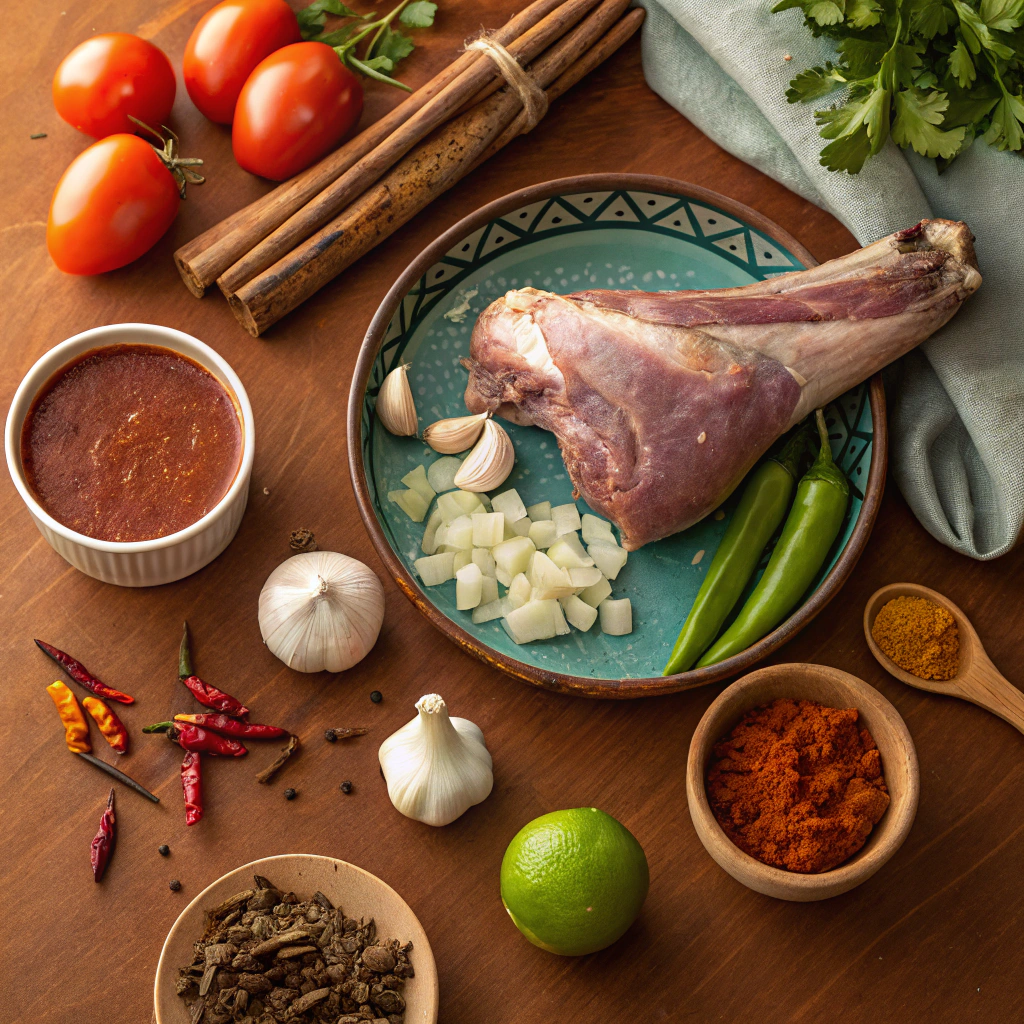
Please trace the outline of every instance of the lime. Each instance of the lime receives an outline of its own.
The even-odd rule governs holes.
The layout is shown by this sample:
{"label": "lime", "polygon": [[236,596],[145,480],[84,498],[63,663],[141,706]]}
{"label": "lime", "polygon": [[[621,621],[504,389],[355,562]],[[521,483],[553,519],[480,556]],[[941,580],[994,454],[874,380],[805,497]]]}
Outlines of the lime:
{"label": "lime", "polygon": [[637,917],[649,889],[649,871],[645,854],[634,836],[612,816],[595,808],[580,808],[549,813],[536,818],[521,829],[508,846],[501,865],[500,880],[502,901],[516,926],[533,944],[560,955],[582,955],[602,949],[619,939]]}

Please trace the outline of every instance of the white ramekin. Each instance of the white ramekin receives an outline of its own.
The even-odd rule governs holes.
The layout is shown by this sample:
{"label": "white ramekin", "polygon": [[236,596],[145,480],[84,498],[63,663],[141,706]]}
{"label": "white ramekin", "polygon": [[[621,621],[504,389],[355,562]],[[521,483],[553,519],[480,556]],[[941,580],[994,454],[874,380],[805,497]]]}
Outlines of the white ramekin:
{"label": "white ramekin", "polygon": [[[66,561],[86,574],[112,584],[135,587],[159,585],[181,579],[204,567],[225,549],[237,531],[246,506],[254,454],[254,426],[251,406],[240,380],[225,360],[207,345],[188,335],[167,327],[137,323],[125,323],[91,329],[62,342],[39,359],[23,379],[13,399],[6,421],[6,459],[13,482],[44,538]],[[37,502],[26,482],[21,460],[21,437],[24,420],[38,391],[63,366],[86,351],[116,344],[148,344],[164,347],[186,355],[210,371],[234,397],[242,417],[243,445],[239,470],[227,493],[207,515],[179,532],[152,540],[124,543],[93,539],[72,530],[53,519]]]}

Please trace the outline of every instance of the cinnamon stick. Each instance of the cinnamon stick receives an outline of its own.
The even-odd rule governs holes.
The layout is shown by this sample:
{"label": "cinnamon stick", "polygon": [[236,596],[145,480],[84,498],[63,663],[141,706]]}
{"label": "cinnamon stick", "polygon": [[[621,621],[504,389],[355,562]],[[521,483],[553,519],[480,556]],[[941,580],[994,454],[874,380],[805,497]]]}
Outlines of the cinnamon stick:
{"label": "cinnamon stick", "polygon": [[[290,216],[391,135],[476,62],[493,72],[495,89],[501,84],[491,61],[479,52],[463,52],[432,80],[350,141],[295,177],[254,202],[230,215],[177,250],[173,257],[184,282],[192,293],[201,297],[206,287]],[[493,33],[492,37],[507,46],[564,4],[565,0],[537,0]]]}
{"label": "cinnamon stick", "polygon": [[[271,266],[320,229],[382,176],[416,145],[442,124],[456,116],[457,112],[497,76],[493,60],[475,62],[389,136],[310,200],[216,279],[218,286],[227,297]],[[522,65],[529,63],[568,31],[596,6],[599,0],[568,0],[507,46],[508,52]]]}
{"label": "cinnamon stick", "polygon": [[[406,222],[500,147],[515,137],[509,131],[523,107],[518,94],[506,88],[468,112],[444,125],[327,225],[278,262],[228,297],[232,310],[249,333],[258,336]],[[587,18],[527,69],[553,100],[618,49],[638,29],[645,15],[640,8],[619,19],[630,0],[606,0]]]}

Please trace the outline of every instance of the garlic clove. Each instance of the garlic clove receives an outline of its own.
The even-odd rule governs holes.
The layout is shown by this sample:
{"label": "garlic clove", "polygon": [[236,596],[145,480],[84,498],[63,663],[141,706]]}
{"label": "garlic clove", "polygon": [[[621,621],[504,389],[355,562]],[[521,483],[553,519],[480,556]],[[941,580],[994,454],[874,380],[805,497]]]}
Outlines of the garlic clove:
{"label": "garlic clove", "polygon": [[460,489],[475,492],[483,492],[491,490],[502,484],[510,474],[515,460],[514,447],[506,431],[490,418],[484,423],[481,436],[455,476],[454,483]]}
{"label": "garlic clove", "polygon": [[360,661],[375,644],[383,621],[384,609],[384,590],[376,574],[361,562],[340,553],[318,551],[294,555],[277,567],[267,579],[259,598],[259,625],[265,643],[272,653],[290,667],[300,672],[343,671]]}
{"label": "garlic clove", "polygon": [[385,378],[379,390],[375,407],[377,416],[388,431],[399,436],[412,436],[417,433],[418,419],[414,401],[408,379],[409,364],[405,364],[394,368]]}
{"label": "garlic clove", "polygon": [[444,700],[437,694],[427,694],[416,703],[417,717],[398,730],[380,746],[379,759],[392,803],[405,816],[436,826],[447,825],[490,794],[493,784],[492,761],[480,729],[473,723],[461,718],[450,718]]}
{"label": "garlic clove", "polygon": [[485,412],[480,414],[440,420],[430,425],[424,431],[422,439],[436,451],[443,454],[453,454],[462,452],[471,447],[478,439],[491,413]]}

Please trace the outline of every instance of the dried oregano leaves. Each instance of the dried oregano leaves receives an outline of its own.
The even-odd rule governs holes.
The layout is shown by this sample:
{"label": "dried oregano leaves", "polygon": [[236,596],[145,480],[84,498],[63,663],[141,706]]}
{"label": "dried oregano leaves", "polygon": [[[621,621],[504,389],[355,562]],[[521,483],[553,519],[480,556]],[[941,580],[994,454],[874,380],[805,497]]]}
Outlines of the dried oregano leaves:
{"label": "dried oregano leaves", "polygon": [[314,1024],[403,1024],[405,1004],[401,989],[414,972],[408,957],[413,945],[393,939],[377,940],[374,921],[353,920],[319,891],[302,903],[294,893],[281,893],[269,880],[256,874],[253,888],[237,894],[209,912],[206,931],[195,945],[193,962],[180,969],[176,989],[187,1005],[192,1024]]}

